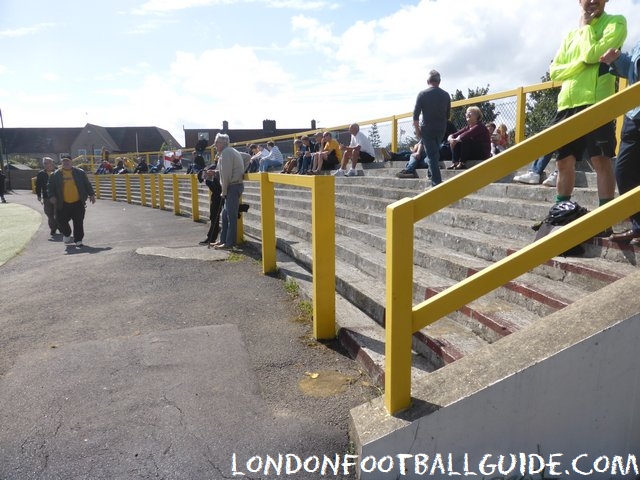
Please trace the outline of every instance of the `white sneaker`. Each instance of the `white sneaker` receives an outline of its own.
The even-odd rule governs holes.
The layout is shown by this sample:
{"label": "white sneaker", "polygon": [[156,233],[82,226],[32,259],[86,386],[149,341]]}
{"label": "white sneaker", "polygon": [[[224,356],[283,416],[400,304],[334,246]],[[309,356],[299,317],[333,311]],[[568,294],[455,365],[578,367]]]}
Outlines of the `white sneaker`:
{"label": "white sneaker", "polygon": [[332,172],[332,175],[337,176],[345,176],[346,172],[346,171],[342,169],[339,169]]}
{"label": "white sneaker", "polygon": [[82,241],[76,241],[75,243],[76,247],[82,247],[83,245]]}
{"label": "white sneaker", "polygon": [[527,173],[520,175],[514,177],[514,181],[516,182],[528,184],[540,184],[540,175],[532,171],[527,172]]}
{"label": "white sneaker", "polygon": [[346,175],[346,176],[350,177],[357,176],[357,173],[355,169],[351,168],[350,168]]}
{"label": "white sneaker", "polygon": [[63,236],[63,243],[66,244],[72,244],[73,242],[73,240],[71,236]]}
{"label": "white sneaker", "polygon": [[550,187],[556,187],[558,171],[554,171],[543,183],[542,181],[542,185]]}

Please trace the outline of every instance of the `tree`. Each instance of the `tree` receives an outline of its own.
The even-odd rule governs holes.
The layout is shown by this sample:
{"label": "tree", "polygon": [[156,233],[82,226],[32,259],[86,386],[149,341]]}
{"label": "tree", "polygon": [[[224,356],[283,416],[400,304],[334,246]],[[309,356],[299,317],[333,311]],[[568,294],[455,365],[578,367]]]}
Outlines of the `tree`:
{"label": "tree", "polygon": [[[557,99],[560,89],[558,86],[550,89],[540,90],[530,93],[526,103],[525,122],[525,137],[529,137],[534,135],[547,128],[551,123],[555,115],[557,108]],[[550,75],[548,70],[541,79],[544,82],[550,81]]]}
{"label": "tree", "polygon": [[381,140],[377,125],[378,124],[374,123],[370,126],[368,137],[370,140],[373,147],[376,148],[380,147],[381,143]]}
{"label": "tree", "polygon": [[[493,122],[497,116],[495,112],[495,103],[491,102],[482,102],[477,105],[480,109],[482,113],[482,122],[485,123]],[[467,125],[465,116],[466,108],[468,107],[458,107],[452,109],[451,120],[456,128],[459,129]],[[480,97],[488,94],[489,90],[489,84],[485,87],[476,87],[475,90],[468,89],[468,98]],[[452,101],[462,100],[466,98],[459,89],[452,96]]]}

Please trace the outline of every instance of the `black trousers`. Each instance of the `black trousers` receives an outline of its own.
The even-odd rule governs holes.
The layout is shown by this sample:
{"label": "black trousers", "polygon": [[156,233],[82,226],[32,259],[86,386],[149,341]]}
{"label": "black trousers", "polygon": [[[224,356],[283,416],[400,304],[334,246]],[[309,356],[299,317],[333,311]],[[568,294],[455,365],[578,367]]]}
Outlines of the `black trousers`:
{"label": "black trousers", "polygon": [[68,203],[63,203],[62,208],[57,211],[57,215],[58,227],[64,236],[72,236],[72,231],[69,222],[73,222],[73,237],[76,242],[82,241],[84,234],[83,222],[85,215],[85,204],[79,201],[80,202]]}
{"label": "black trousers", "polygon": [[[616,158],[615,169],[615,175],[619,193],[623,194],[631,190],[640,185],[640,121],[632,120],[625,116],[622,129],[620,148]],[[631,218],[634,231],[640,231],[640,213],[635,213]]]}
{"label": "black trousers", "polygon": [[209,243],[215,243],[217,239],[220,232],[220,216],[222,208],[223,201],[220,195],[212,194],[210,201],[210,225],[207,236]]}

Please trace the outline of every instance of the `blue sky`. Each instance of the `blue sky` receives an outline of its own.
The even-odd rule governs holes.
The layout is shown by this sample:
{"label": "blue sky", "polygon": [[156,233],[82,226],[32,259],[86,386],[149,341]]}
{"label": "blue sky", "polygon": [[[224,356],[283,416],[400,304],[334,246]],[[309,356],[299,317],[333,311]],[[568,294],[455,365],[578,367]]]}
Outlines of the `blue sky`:
{"label": "blue sky", "polygon": [[[443,76],[442,87],[452,93],[490,84],[490,93],[539,82],[565,33],[578,24],[578,0],[430,0],[397,2],[386,0],[113,0],[107,2],[24,0],[1,0],[0,5],[0,103],[5,127],[82,127],[88,122],[105,126],[157,126],[169,130],[180,143],[184,141],[183,128],[219,128],[226,119],[232,128],[261,128],[263,119],[275,119],[279,127],[307,127],[314,118],[320,128],[409,112],[430,68],[437,68]],[[639,0],[610,0],[606,11],[638,19]],[[640,39],[638,28],[630,21],[627,47]]]}

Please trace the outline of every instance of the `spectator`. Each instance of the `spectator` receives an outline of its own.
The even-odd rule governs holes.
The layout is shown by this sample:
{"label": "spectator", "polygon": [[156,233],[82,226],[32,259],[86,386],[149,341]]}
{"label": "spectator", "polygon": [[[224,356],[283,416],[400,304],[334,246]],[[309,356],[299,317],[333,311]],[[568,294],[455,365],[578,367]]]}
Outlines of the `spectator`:
{"label": "spectator", "polygon": [[[620,146],[615,165],[615,176],[620,196],[640,185],[640,106],[636,106],[625,114],[622,127]],[[602,56],[601,61],[611,66],[610,70],[614,75],[627,78],[629,85],[637,83],[640,73],[640,42],[638,42],[630,53],[622,53],[617,49],[610,49]],[[631,216],[631,229],[620,233],[612,233],[608,239],[614,242],[627,243],[634,245],[640,245],[640,212]]]}
{"label": "spectator", "polygon": [[262,157],[262,152],[259,147],[259,146],[255,144],[251,144],[248,148],[248,152],[250,156],[249,164],[245,172],[246,173],[253,173],[259,171],[259,164]]}
{"label": "spectator", "polygon": [[113,168],[112,164],[108,161],[108,153],[107,151],[106,159],[102,160],[102,161],[99,167],[96,171],[96,174],[110,174],[113,172]]}
{"label": "spectator", "polygon": [[306,174],[310,169],[312,157],[313,146],[309,137],[305,135],[301,137],[301,145],[298,151],[297,162],[297,174]]}
{"label": "spectator", "polygon": [[164,168],[164,162],[163,158],[159,155],[155,164],[150,166],[149,169],[149,173],[162,173]]}
{"label": "spectator", "polygon": [[219,133],[216,136],[214,144],[219,156],[218,165],[221,187],[221,197],[224,202],[222,213],[222,223],[220,241],[215,243],[213,246],[219,249],[230,249],[235,245],[237,237],[237,224],[239,209],[240,198],[244,189],[243,180],[245,167],[244,162],[240,153],[229,145],[230,141],[228,135]]}
{"label": "spectator", "polygon": [[54,205],[50,202],[47,187],[50,175],[53,173],[55,168],[53,159],[50,157],[45,157],[42,159],[43,169],[39,171],[36,177],[35,188],[38,201],[43,204],[44,212],[47,218],[50,234],[52,237],[56,235],[58,228],[57,222],[55,216],[55,212]]}
{"label": "spectator", "polygon": [[210,208],[209,213],[210,223],[207,235],[204,241],[200,242],[201,245],[212,245],[217,244],[218,236],[220,232],[220,216],[221,208],[223,203],[222,198],[222,189],[220,181],[219,172],[214,167],[210,167],[198,173],[198,179],[205,182],[210,191]]}
{"label": "spectator", "polygon": [[272,140],[267,143],[267,149],[269,152],[265,157],[264,155],[260,161],[259,172],[265,172],[272,168],[281,168],[283,164],[284,159],[282,154],[278,148]]}
{"label": "spectator", "polygon": [[176,171],[184,169],[183,168],[182,161],[182,156],[176,153],[172,158],[170,167],[165,168],[164,172],[165,174],[172,173]]}
{"label": "spectator", "polygon": [[444,162],[446,160],[452,160],[452,152],[448,141],[448,137],[457,130],[453,123],[448,120],[445,134],[441,143],[439,151],[440,155],[440,162]]}
{"label": "spectator", "polygon": [[491,136],[491,156],[496,155],[503,151],[507,148],[508,144],[508,133],[507,128],[505,124],[501,124],[496,128],[494,123],[487,124],[487,126]]}
{"label": "spectator", "polygon": [[321,149],[313,155],[313,163],[312,174],[318,174],[323,170],[330,170],[339,163],[340,144],[335,140],[330,132],[324,132],[322,138]]}
{"label": "spectator", "polygon": [[466,114],[467,126],[450,135],[448,139],[452,152],[452,165],[448,168],[457,170],[466,169],[466,162],[470,160],[484,160],[490,157],[491,153],[491,141],[489,131],[485,125],[481,122],[482,118],[482,111],[476,106],[467,107]]}
{"label": "spectator", "polygon": [[395,175],[399,178],[419,178],[416,169],[421,168],[429,168],[425,160],[426,156],[421,140],[419,140],[410,150],[409,158],[403,170]]}
{"label": "spectator", "polygon": [[112,173],[115,174],[126,174],[130,172],[127,169],[124,164],[124,160],[120,157],[119,158],[118,156],[116,165]]}
{"label": "spectator", "polygon": [[[349,145],[342,147],[343,154],[340,168],[332,173],[337,176],[357,176],[356,167],[358,160],[362,163],[372,163],[375,159],[375,151],[370,140],[364,133],[360,131],[360,126],[356,123],[352,123],[349,128],[351,139]],[[346,168],[350,161],[351,165],[347,172]]]}
{"label": "spectator", "polygon": [[148,173],[149,169],[147,162],[145,157],[138,157],[138,163],[134,170],[134,173],[139,174],[141,174]]}
{"label": "spectator", "polygon": [[3,203],[7,203],[5,198],[6,184],[6,176],[2,170],[0,168],[0,202]]}
{"label": "spectator", "polygon": [[431,174],[431,185],[435,186],[442,182],[439,163],[440,157],[441,142],[445,135],[448,121],[450,117],[451,101],[450,95],[439,87],[441,80],[440,74],[435,70],[430,70],[427,80],[428,88],[420,92],[417,97],[413,113],[413,123],[416,136],[421,139],[426,156],[426,160]]}
{"label": "spectator", "polygon": [[[551,152],[535,160],[530,167],[528,172],[524,174],[515,176],[513,181],[520,183],[536,185],[540,184],[545,175],[545,169],[553,156],[554,152]],[[547,179],[542,182],[542,185],[554,187],[556,186],[557,170],[555,170]]]}
{"label": "spectator", "polygon": [[206,165],[205,166],[205,161],[203,156],[199,154],[196,154],[194,158],[193,162],[188,168],[186,173],[189,174],[197,174],[202,171],[203,171]]}
{"label": "spectator", "polygon": [[[95,194],[92,186],[85,172],[79,168],[73,167],[70,155],[62,155],[62,167],[51,174],[47,187],[50,202],[55,205],[58,227],[63,235],[64,244],[71,244],[75,241],[77,247],[83,247],[84,229],[83,225],[87,199],[95,204]],[[73,224],[73,239],[72,230],[69,224],[71,220]]]}
{"label": "spectator", "polygon": [[[606,0],[579,0],[582,10],[579,27],[569,32],[564,39],[550,66],[550,78],[555,81],[563,81],[558,98],[558,108],[553,124],[559,123],[614,93],[615,89],[615,78],[609,74],[606,64],[600,64],[600,58],[609,48],[618,48],[624,43],[627,33],[626,19],[619,15],[609,15],[604,11]],[[556,164],[558,170],[556,202],[567,201],[571,199],[575,184],[575,169],[576,161],[581,160],[585,152],[589,155],[596,173],[599,205],[603,205],[613,199],[615,191],[615,181],[611,159],[614,155],[616,141],[613,121],[599,127],[586,135],[573,141],[559,149]],[[598,235],[607,236],[613,233],[610,227]]]}
{"label": "spectator", "polygon": [[294,142],[294,150],[296,154],[295,156],[290,156],[284,164],[282,169],[280,173],[285,174],[289,174],[293,172],[297,168],[298,162],[298,158],[300,155],[300,150],[303,146],[302,140],[297,138]]}

